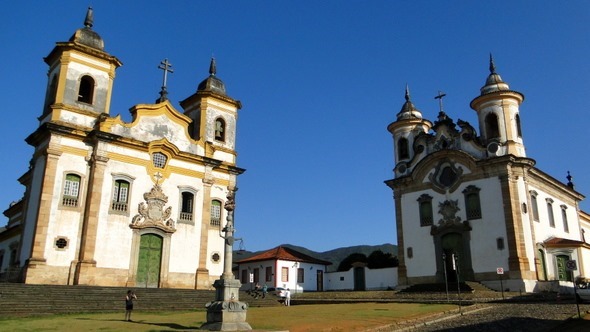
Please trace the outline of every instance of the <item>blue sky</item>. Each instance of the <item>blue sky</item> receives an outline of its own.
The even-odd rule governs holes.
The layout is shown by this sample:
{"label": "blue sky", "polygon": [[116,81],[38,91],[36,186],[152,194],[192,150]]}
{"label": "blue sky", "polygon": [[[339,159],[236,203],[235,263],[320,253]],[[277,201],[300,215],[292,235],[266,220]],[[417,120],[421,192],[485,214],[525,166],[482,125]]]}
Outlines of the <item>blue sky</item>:
{"label": "blue sky", "polygon": [[[582,1],[213,1],[95,1],[88,3],[81,1],[14,1],[4,5],[0,18],[0,61],[4,75],[0,83],[3,108],[0,122],[3,189],[0,193],[2,212],[25,191],[17,180],[26,171],[33,149],[23,141],[37,127],[47,82],[47,65],[42,61],[58,41],[67,41],[76,29],[82,27],[87,6],[94,7],[94,30],[105,39],[105,50],[124,62],[117,72],[110,113],[130,120],[129,108],[136,104],[155,102],[162,82],[162,72],[156,66],[167,57],[175,69],[168,79],[169,99],[180,110],[178,102],[190,95],[207,75],[211,55],[217,59],[217,74],[225,83],[229,95],[243,102],[238,125],[238,166],[248,169],[238,180],[236,219],[237,236],[244,238],[247,250],[264,250],[286,242],[319,251],[360,244],[397,243],[392,192],[382,181],[392,178],[394,163],[392,139],[386,128],[403,105],[405,85],[409,85],[413,101],[427,119],[434,120],[438,111],[437,90],[445,91],[444,107],[449,117],[468,121],[477,128],[475,113],[468,106],[488,77],[488,54],[493,53],[497,70],[512,89],[525,94],[521,117],[527,155],[537,161],[537,167],[563,182],[569,169],[579,192],[590,195],[590,180],[586,130],[590,87],[590,2]],[[590,203],[582,202],[581,209],[590,210]]]}

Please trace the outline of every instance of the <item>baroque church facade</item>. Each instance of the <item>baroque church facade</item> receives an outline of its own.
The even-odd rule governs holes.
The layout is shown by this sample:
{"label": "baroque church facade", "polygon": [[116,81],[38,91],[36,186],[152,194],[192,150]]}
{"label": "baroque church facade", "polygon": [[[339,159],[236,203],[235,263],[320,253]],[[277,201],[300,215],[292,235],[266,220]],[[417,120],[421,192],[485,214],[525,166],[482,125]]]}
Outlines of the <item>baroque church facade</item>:
{"label": "baroque church facade", "polygon": [[[88,10],[83,28],[77,30],[67,42],[59,42],[44,60],[49,65],[48,82],[44,107],[39,117],[39,126],[26,140],[34,149],[29,170],[18,179],[25,188],[23,199],[10,206],[4,213],[10,220],[0,235],[0,272],[11,272],[13,281],[35,284],[89,285],[208,289],[223,272],[224,241],[219,235],[225,219],[224,204],[236,189],[237,176],[245,171],[236,165],[236,126],[241,102],[226,95],[225,85],[216,75],[215,60],[211,61],[209,75],[198,86],[195,93],[179,103],[183,110],[178,110],[167,100],[165,83],[155,104],[137,104],[130,109],[133,121],[126,123],[118,116],[111,116],[110,105],[116,70],[123,63],[104,50],[104,41],[93,29],[92,9]],[[169,70],[167,60],[162,69]]]}
{"label": "baroque church facade", "polygon": [[588,214],[580,210],[579,203],[585,197],[575,190],[569,172],[565,184],[535,167],[535,160],[527,156],[520,121],[520,106],[524,99],[522,94],[513,90],[500,78],[490,55],[490,73],[478,96],[471,101],[470,106],[477,114],[479,135],[474,126],[462,120],[455,122],[443,110],[441,101],[439,114],[434,122],[428,121],[412,103],[407,89],[404,103],[394,122],[387,127],[393,138],[395,159],[394,178],[385,182],[393,191],[395,207],[399,265],[398,276],[400,286],[424,283],[439,283],[459,281],[477,281],[499,291],[502,277],[504,288],[530,292],[570,285],[577,277],[590,276],[590,226]]}

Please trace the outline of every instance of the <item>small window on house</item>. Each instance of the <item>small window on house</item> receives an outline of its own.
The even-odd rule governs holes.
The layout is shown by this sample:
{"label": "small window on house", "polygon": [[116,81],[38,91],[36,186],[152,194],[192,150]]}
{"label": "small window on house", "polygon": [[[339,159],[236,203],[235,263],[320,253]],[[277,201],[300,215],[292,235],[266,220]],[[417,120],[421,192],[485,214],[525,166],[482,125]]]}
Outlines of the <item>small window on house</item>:
{"label": "small window on house", "polygon": [[531,191],[530,193],[531,199],[531,204],[533,216],[533,220],[538,222],[539,220],[539,215],[537,198],[537,194],[535,191]]}
{"label": "small window on house", "polygon": [[477,219],[481,219],[482,215],[481,210],[480,197],[479,195],[480,189],[470,184],[463,192],[465,200],[466,212],[466,216],[468,220]]}
{"label": "small window on house", "polygon": [[215,140],[224,142],[225,141],[226,127],[225,121],[221,118],[217,118],[215,121]]}
{"label": "small window on house", "polygon": [[569,227],[567,217],[567,206],[565,205],[561,205],[562,220],[563,222],[564,231],[567,233],[569,233]]}
{"label": "small window on house", "polygon": [[433,223],[432,197],[426,194],[422,194],[418,199],[419,204],[420,226],[431,226]]}
{"label": "small window on house", "polygon": [[282,267],[281,270],[281,281],[284,282],[288,282],[289,280],[289,268],[287,267]]}
{"label": "small window on house", "polygon": [[411,259],[412,257],[413,259],[413,249],[412,247],[408,247],[407,250],[407,258]]}
{"label": "small window on house", "polygon": [[3,263],[4,257],[4,251],[2,251],[4,250],[0,251],[0,272],[2,272]]}
{"label": "small window on house", "polygon": [[112,211],[117,212],[128,212],[128,202],[130,186],[129,182],[125,180],[118,179],[114,181],[113,192],[113,197],[111,207]]}
{"label": "small window on house", "polygon": [[485,127],[486,129],[487,139],[499,138],[500,136],[498,121],[498,117],[493,113],[490,113],[486,116],[485,121]]}
{"label": "small window on house", "polygon": [[300,283],[304,283],[304,272],[305,272],[303,268],[298,268],[297,273],[297,282]]}
{"label": "small window on house", "polygon": [[184,223],[192,223],[193,219],[194,198],[194,194],[190,192],[186,191],[185,191],[181,193],[181,197],[182,201],[181,210],[179,218],[179,222]]}
{"label": "small window on house", "polygon": [[78,206],[81,178],[81,177],[75,174],[67,174],[65,179],[63,195],[62,200],[62,205],[68,207],[76,207]]}
{"label": "small window on house", "polygon": [[221,224],[221,201],[217,200],[212,200],[211,204],[210,213],[211,217],[210,221],[210,225],[215,226],[220,226]]}
{"label": "small window on house", "polygon": [[272,271],[272,267],[268,266],[270,267],[266,267],[265,272],[265,281],[267,282],[271,282],[273,281],[272,277],[273,275]]}
{"label": "small window on house", "polygon": [[552,205],[553,201],[551,198],[547,198],[546,200],[547,204],[547,209],[549,221],[549,225],[554,228],[555,228],[555,222],[554,218],[553,207]]}
{"label": "small window on house", "polygon": [[517,132],[518,137],[522,137],[522,133],[520,117],[519,114],[516,114],[515,119],[516,124]]}
{"label": "small window on house", "polygon": [[241,283],[243,284],[247,284],[249,281],[249,275],[248,270],[244,269],[241,272]]}
{"label": "small window on house", "polygon": [[258,268],[254,268],[253,271],[253,279],[254,283],[259,283],[260,281],[260,269]]}
{"label": "small window on house", "polygon": [[84,76],[80,79],[80,83],[78,95],[78,101],[83,103],[92,104],[93,100],[93,96],[95,83],[93,78],[87,75],[85,76]]}
{"label": "small window on house", "polygon": [[154,167],[159,168],[164,168],[166,164],[167,160],[167,156],[165,154],[157,152],[153,154],[153,163]]}
{"label": "small window on house", "polygon": [[499,250],[503,250],[504,248],[504,240],[501,236],[500,238],[497,238],[497,249]]}
{"label": "small window on house", "polygon": [[409,158],[409,144],[407,139],[403,137],[398,140],[397,148],[398,146],[398,156],[399,160],[401,160]]}

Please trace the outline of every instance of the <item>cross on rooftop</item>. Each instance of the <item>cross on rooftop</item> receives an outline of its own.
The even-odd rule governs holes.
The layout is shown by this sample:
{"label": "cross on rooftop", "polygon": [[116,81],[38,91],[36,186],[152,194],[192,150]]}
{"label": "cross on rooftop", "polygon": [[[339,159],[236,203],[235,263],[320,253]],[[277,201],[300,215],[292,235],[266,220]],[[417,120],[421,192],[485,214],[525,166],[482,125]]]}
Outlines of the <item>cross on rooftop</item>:
{"label": "cross on rooftop", "polygon": [[439,100],[439,104],[440,112],[443,112],[443,103],[442,98],[446,96],[446,94],[441,91],[438,91],[438,95],[434,97],[434,98]]}
{"label": "cross on rooftop", "polygon": [[162,88],[160,94],[161,97],[158,100],[158,102],[162,102],[168,99],[167,96],[167,74],[169,73],[173,73],[172,65],[173,64],[169,63],[168,59],[164,59],[157,68],[163,70],[163,79]]}

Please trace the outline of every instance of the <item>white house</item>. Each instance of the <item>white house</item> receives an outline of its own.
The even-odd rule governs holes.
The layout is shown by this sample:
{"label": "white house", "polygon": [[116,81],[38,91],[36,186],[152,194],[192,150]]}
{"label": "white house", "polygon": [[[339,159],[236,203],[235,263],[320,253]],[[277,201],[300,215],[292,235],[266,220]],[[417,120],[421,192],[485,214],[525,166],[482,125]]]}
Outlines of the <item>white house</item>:
{"label": "white house", "polygon": [[248,258],[236,261],[239,278],[242,284],[241,290],[248,290],[254,288],[256,284],[263,285],[270,287],[281,287],[290,289],[292,294],[299,293],[305,291],[324,291],[326,288],[326,282],[324,277],[327,267],[331,262],[326,261],[314,258],[287,247],[279,246]]}

